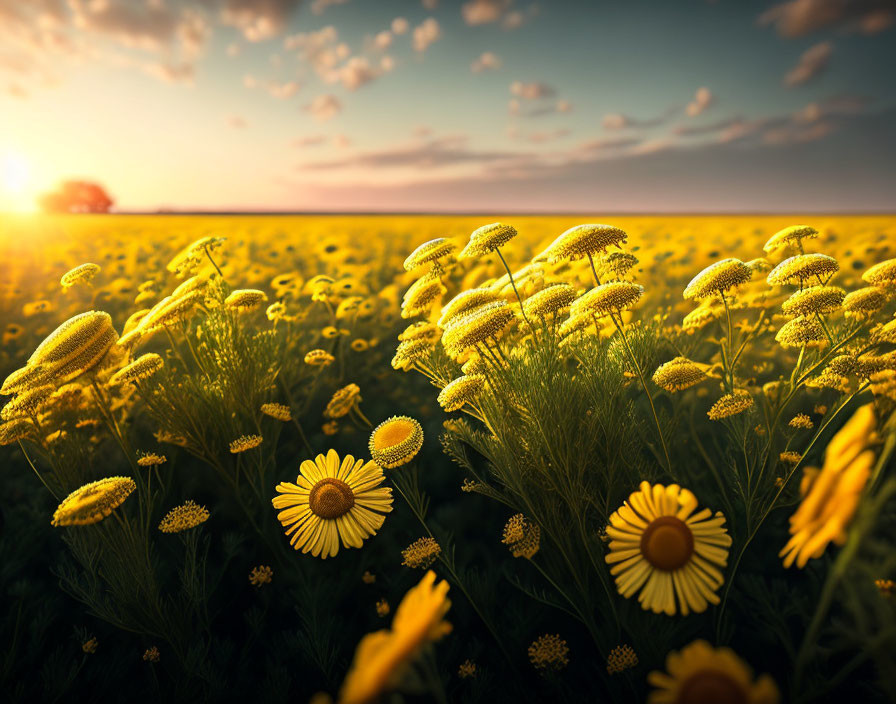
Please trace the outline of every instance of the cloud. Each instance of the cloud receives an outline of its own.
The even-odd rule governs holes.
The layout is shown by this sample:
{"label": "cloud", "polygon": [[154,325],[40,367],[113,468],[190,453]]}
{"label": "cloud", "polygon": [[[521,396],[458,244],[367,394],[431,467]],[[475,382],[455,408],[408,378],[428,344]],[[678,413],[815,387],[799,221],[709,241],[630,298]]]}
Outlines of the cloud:
{"label": "cloud", "polygon": [[315,15],[321,15],[330,7],[344,4],[348,2],[348,0],[313,0],[310,5],[311,12]]}
{"label": "cloud", "polygon": [[426,10],[431,11],[435,10],[438,6],[439,3],[438,0],[422,0],[422,5]]}
{"label": "cloud", "polygon": [[511,115],[522,117],[539,117],[547,115],[560,114],[564,114],[572,112],[573,108],[572,104],[567,100],[559,100],[555,102],[547,103],[542,100],[542,104],[530,106],[525,105],[518,99],[511,99],[508,104],[508,108]]}
{"label": "cloud", "polygon": [[796,66],[787,73],[784,78],[784,84],[790,87],[801,85],[813,79],[826,70],[833,48],[831,42],[822,42],[811,47],[802,54]]}
{"label": "cloud", "polygon": [[299,84],[293,81],[279,83],[275,81],[269,81],[266,87],[271,96],[278,99],[287,99],[295,95],[300,88]]}
{"label": "cloud", "polygon": [[221,19],[224,24],[237,28],[247,40],[254,42],[262,41],[282,33],[297,8],[301,4],[301,0],[224,0],[223,6],[221,10]]}
{"label": "cloud", "polygon": [[328,140],[327,135],[321,134],[317,134],[313,135],[309,135],[296,138],[291,143],[293,147],[304,148],[318,146],[325,144]]}
{"label": "cloud", "polygon": [[468,145],[468,137],[461,135],[449,135],[395,146],[379,150],[359,153],[347,157],[307,163],[299,167],[304,170],[329,171],[363,168],[372,169],[396,169],[409,168],[425,170],[435,170],[453,166],[474,164],[481,165],[518,160],[527,156],[516,151],[484,150],[471,149]]}
{"label": "cloud", "polygon": [[484,52],[472,62],[471,69],[473,73],[479,73],[487,71],[500,69],[502,65],[502,61],[497,55],[489,51]]}
{"label": "cloud", "polygon": [[516,128],[512,128],[508,131],[508,135],[511,139],[529,142],[535,144],[541,144],[553,142],[567,137],[571,135],[571,131],[567,128],[559,128],[554,130],[525,132],[519,132]]}
{"label": "cloud", "polygon": [[511,95],[524,100],[538,100],[544,98],[553,97],[556,93],[555,89],[551,86],[545,83],[539,82],[528,82],[514,81],[510,86],[510,91]]}
{"label": "cloud", "polygon": [[742,118],[738,117],[733,117],[720,120],[715,122],[702,125],[679,125],[673,129],[673,134],[682,137],[692,137],[708,135],[722,132],[742,122]]}
{"label": "cloud", "polygon": [[774,6],[760,15],[758,21],[761,26],[773,25],[781,36],[792,38],[804,36],[827,28],[842,28],[848,31],[871,34],[882,32],[892,26],[895,12],[893,0],[792,0]]}
{"label": "cloud", "polygon": [[847,94],[840,94],[815,102],[811,102],[793,115],[793,121],[798,124],[809,124],[817,122],[823,119],[858,115],[866,111],[870,101],[863,96]]}
{"label": "cloud", "polygon": [[365,57],[356,56],[349,59],[345,65],[337,70],[338,79],[347,90],[354,91],[377,78],[380,74],[369,63]]}
{"label": "cloud", "polygon": [[662,114],[652,118],[640,119],[621,113],[610,113],[605,115],[602,121],[602,126],[608,130],[618,130],[640,128],[651,128],[660,126],[669,121],[673,115],[679,112],[680,108],[676,106],[668,109]]}
{"label": "cloud", "polygon": [[511,0],[471,0],[461,5],[461,14],[465,22],[469,25],[473,26],[497,22],[501,18],[511,5]]}
{"label": "cloud", "polygon": [[516,29],[520,27],[537,14],[537,5],[533,4],[524,10],[512,9],[513,0],[470,0],[461,6],[461,15],[466,24],[473,26],[500,23],[501,27],[508,30]]}
{"label": "cloud", "polygon": [[393,34],[387,30],[383,30],[376,35],[373,40],[374,46],[378,49],[386,49],[392,44],[393,38]]}
{"label": "cloud", "polygon": [[338,134],[333,137],[332,141],[334,146],[338,148],[343,149],[350,147],[352,144],[352,140],[347,136],[343,134]]}
{"label": "cloud", "polygon": [[407,33],[409,29],[409,23],[406,19],[402,17],[398,17],[393,20],[391,25],[392,32],[396,35],[403,35]]}
{"label": "cloud", "polygon": [[762,144],[777,146],[805,143],[820,140],[833,133],[835,126],[832,122],[821,121],[805,125],[794,124],[773,128],[765,131],[762,136]]}
{"label": "cloud", "polygon": [[701,87],[696,91],[694,99],[686,105],[686,112],[688,116],[694,117],[699,115],[705,111],[714,101],[714,97],[709,88]]}
{"label": "cloud", "polygon": [[421,24],[414,28],[412,35],[412,42],[415,50],[422,53],[431,45],[441,37],[441,29],[438,21],[431,17],[424,20]]}
{"label": "cloud", "polygon": [[328,121],[340,113],[343,107],[341,102],[335,95],[329,94],[323,94],[314,98],[311,103],[304,107],[305,111],[309,112],[317,121],[322,122]]}
{"label": "cloud", "polygon": [[577,151],[591,153],[617,149],[634,146],[641,142],[640,138],[632,136],[620,136],[616,137],[604,137],[591,140],[582,143],[577,147]]}
{"label": "cloud", "polygon": [[243,129],[249,126],[247,122],[242,116],[233,115],[228,117],[227,122],[228,126],[235,129]]}
{"label": "cloud", "polygon": [[189,85],[193,84],[195,76],[195,69],[192,63],[180,63],[163,62],[159,63],[148,63],[143,65],[145,73],[168,83],[177,83]]}

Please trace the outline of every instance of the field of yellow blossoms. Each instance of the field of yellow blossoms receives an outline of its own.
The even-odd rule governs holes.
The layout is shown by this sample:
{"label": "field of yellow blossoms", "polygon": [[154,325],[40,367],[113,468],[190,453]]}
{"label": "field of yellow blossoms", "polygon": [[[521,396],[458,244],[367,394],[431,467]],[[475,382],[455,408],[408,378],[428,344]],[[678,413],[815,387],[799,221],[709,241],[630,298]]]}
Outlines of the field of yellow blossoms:
{"label": "field of yellow blossoms", "polygon": [[896,700],[896,217],[815,215],[718,217],[154,216],[11,216],[0,219],[0,467],[0,576],[4,605],[0,623],[0,700],[15,702],[631,702],[658,704],[758,704]]}

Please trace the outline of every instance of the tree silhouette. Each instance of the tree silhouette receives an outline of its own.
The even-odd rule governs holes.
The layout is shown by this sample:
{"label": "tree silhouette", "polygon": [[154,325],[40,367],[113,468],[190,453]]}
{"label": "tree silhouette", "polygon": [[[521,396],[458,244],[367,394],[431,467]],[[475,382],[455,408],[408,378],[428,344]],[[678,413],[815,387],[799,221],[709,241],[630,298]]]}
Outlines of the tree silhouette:
{"label": "tree silhouette", "polygon": [[61,183],[56,190],[42,195],[38,201],[42,210],[47,213],[106,213],[114,202],[103,187],[98,184],[85,181],[72,180]]}

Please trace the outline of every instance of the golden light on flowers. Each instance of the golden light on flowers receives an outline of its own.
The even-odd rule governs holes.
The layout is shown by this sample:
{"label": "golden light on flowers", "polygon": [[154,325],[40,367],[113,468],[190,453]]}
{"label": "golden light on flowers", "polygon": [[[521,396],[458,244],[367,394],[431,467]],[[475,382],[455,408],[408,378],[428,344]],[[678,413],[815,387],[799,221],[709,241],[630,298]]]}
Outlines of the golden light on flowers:
{"label": "golden light on flowers", "polygon": [[694,277],[684,290],[683,295],[684,299],[703,299],[723,294],[733,288],[747,283],[752,277],[752,269],[739,259],[733,258],[728,258],[712,264]]}
{"label": "golden light on flowers", "polygon": [[374,632],[363,637],[357,647],[351,667],[340,689],[338,701],[342,704],[369,704],[385,692],[395,687],[408,664],[413,661],[424,646],[439,640],[451,631],[451,624],[443,619],[452,605],[447,596],[449,586],[446,581],[436,582],[436,574],[429,570],[419,584],[408,591],[395,611],[391,628]]}
{"label": "golden light on flowers", "polygon": [[402,551],[402,565],[416,569],[427,569],[436,561],[441,554],[441,548],[435,539],[430,537],[424,537],[418,539],[412,543]]}
{"label": "golden light on flowers", "polygon": [[620,673],[628,669],[630,669],[638,665],[639,660],[634,650],[630,645],[625,644],[614,647],[607,656],[607,673],[611,675]]}
{"label": "golden light on flowers", "polygon": [[772,678],[765,674],[754,680],[752,669],[729,648],[714,648],[705,641],[698,639],[678,652],[672,651],[666,656],[665,672],[653,671],[648,676],[648,682],[654,688],[647,698],[648,704],[778,704],[781,696]]}
{"label": "golden light on flowers", "polygon": [[575,300],[572,304],[570,312],[572,318],[586,313],[599,317],[616,313],[629,309],[639,301],[644,291],[643,286],[629,282],[616,281],[603,284],[593,288]]}
{"label": "golden light on flowers", "polygon": [[182,250],[168,263],[167,267],[168,271],[176,274],[180,277],[195,270],[199,265],[202,259],[207,253],[211,253],[218,249],[223,243],[225,238],[213,236],[205,236],[191,243]]}
{"label": "golden light on flowers", "polygon": [[789,427],[799,429],[813,429],[814,424],[810,417],[807,414],[801,413],[792,417],[788,423]]}
{"label": "golden light on flowers", "polygon": [[92,280],[101,269],[98,265],[91,263],[85,263],[66,272],[61,278],[60,283],[65,291],[76,284],[92,282]]}
{"label": "golden light on flowers", "polygon": [[402,318],[410,318],[426,314],[441,298],[446,290],[438,277],[424,277],[413,283],[406,292],[403,299],[401,314]]}
{"label": "golden light on flowers", "polygon": [[427,263],[431,263],[449,255],[456,249],[456,245],[452,241],[445,238],[437,238],[419,245],[405,260],[403,266],[405,270],[409,272]]}
{"label": "golden light on flowers", "polygon": [[442,337],[442,344],[449,354],[457,355],[500,334],[515,317],[515,313],[508,303],[502,300],[485,304],[451,320]]}
{"label": "golden light on flowers", "polygon": [[461,679],[466,679],[475,678],[479,672],[476,665],[471,659],[466,659],[458,668],[458,677]]}
{"label": "golden light on flowers", "polygon": [[40,364],[28,364],[25,366],[15,371],[8,375],[0,388],[0,394],[4,395],[8,395],[20,393],[36,385],[40,385],[47,375],[45,367]]}
{"label": "golden light on flowers", "polygon": [[612,246],[620,246],[626,242],[627,236],[626,232],[617,227],[601,224],[582,224],[569,229],[559,236],[539,255],[538,259],[544,259],[552,263],[564,260],[576,260],[602,252]]}
{"label": "golden light on flowers", "polygon": [[796,255],[781,262],[767,275],[767,284],[772,285],[780,285],[796,283],[802,284],[806,281],[815,278],[820,284],[826,278],[839,271],[839,265],[835,259],[827,255],[818,253]]}
{"label": "golden light on flowers", "polygon": [[470,240],[458,256],[462,258],[478,257],[491,252],[508,242],[518,234],[514,227],[500,222],[495,222],[476,229],[470,236]]}
{"label": "golden light on flowers", "polygon": [[134,480],[128,477],[115,476],[103,479],[87,484],[69,494],[59,505],[52,518],[52,526],[80,526],[94,524],[102,520],[125,501],[136,488]]}
{"label": "golden light on flowers", "polygon": [[238,454],[255,448],[261,445],[263,441],[263,437],[256,434],[244,435],[229,443],[229,451],[233,454]]}
{"label": "golden light on flowers", "polygon": [[659,366],[652,376],[654,383],[667,391],[673,393],[684,390],[693,386],[708,378],[704,370],[704,366],[696,363],[684,357],[679,356]]}
{"label": "golden light on flowers", "polygon": [[797,225],[787,227],[772,235],[763,246],[764,252],[769,253],[788,246],[794,246],[801,247],[803,239],[813,239],[818,237],[818,231],[814,228],[804,225]]}
{"label": "golden light on flowers", "polygon": [[312,366],[321,367],[326,366],[335,361],[335,357],[327,351],[320,349],[315,349],[306,353],[304,357],[304,363]]}
{"label": "golden light on flowers", "polygon": [[785,568],[794,565],[802,569],[810,559],[819,558],[831,541],[840,546],[846,541],[846,530],[852,520],[875,461],[875,453],[870,447],[876,440],[876,419],[872,405],[868,404],[859,408],[841,430],[832,438],[826,450],[824,464],[820,472],[807,475],[809,480],[800,486],[803,497],[797,510],[790,518],[790,540],[780,552]]}
{"label": "golden light on flowers", "polygon": [[271,567],[266,565],[260,565],[253,568],[249,575],[249,580],[250,584],[256,587],[260,587],[265,585],[271,583],[273,576],[273,571]]}
{"label": "golden light on flowers", "polygon": [[461,292],[447,303],[441,310],[441,316],[438,321],[438,326],[444,328],[455,318],[485,304],[499,300],[501,294],[489,288],[473,288]]}
{"label": "golden light on flowers", "polygon": [[576,291],[572,285],[565,283],[555,283],[525,299],[524,308],[528,316],[543,317],[554,315],[562,309],[568,307],[576,297]]}
{"label": "golden light on flowers", "polygon": [[6,422],[21,417],[32,417],[42,410],[54,393],[55,389],[52,385],[45,385],[30,389],[15,397],[4,405],[0,413],[0,418]]}
{"label": "golden light on flowers", "polygon": [[349,454],[342,461],[332,448],[326,455],[318,455],[314,461],[303,460],[296,482],[280,482],[276,488],[278,495],[272,501],[274,508],[279,510],[277,517],[295,549],[325,559],[338,553],[340,544],[347,548],[360,548],[364,540],[376,534],[385,521],[385,514],[392,511],[391,488],[379,486],[384,480],[383,470],[373,461],[356,460]]}
{"label": "golden light on flowers", "polygon": [[210,515],[208,510],[203,506],[198,505],[193,500],[188,500],[183,504],[171,509],[164,517],[157,528],[164,533],[179,533],[193,528],[208,520]]}
{"label": "golden light on flowers", "polygon": [[334,393],[327,405],[324,414],[327,418],[335,419],[343,417],[349,413],[354,406],[362,400],[360,394],[360,388],[355,384],[349,384]]}
{"label": "golden light on flowers", "polygon": [[405,465],[415,457],[423,445],[423,431],[419,422],[407,416],[394,416],[379,424],[370,435],[368,446],[372,460],[384,468],[393,468]]}
{"label": "golden light on flowers", "polygon": [[227,307],[243,312],[248,312],[254,310],[268,301],[267,295],[262,291],[255,289],[241,289],[232,291],[227,297],[224,302]]}
{"label": "golden light on flowers", "polygon": [[873,286],[869,286],[851,292],[845,296],[842,305],[844,311],[847,317],[867,317],[881,310],[887,304],[887,297],[884,289]]}
{"label": "golden light on flowers", "polygon": [[470,376],[464,375],[454,380],[444,387],[438,396],[438,403],[447,413],[459,410],[467,403],[473,402],[484,389],[486,378],[481,375],[474,375]]}
{"label": "golden light on flowers", "polygon": [[605,532],[611,540],[606,558],[620,594],[628,599],[640,591],[638,601],[645,610],[672,615],[704,612],[708,605],[720,603],[716,592],[723,583],[722,569],[726,566],[731,539],[724,527],[725,518],[719,511],[714,514],[707,508],[697,512],[698,502],[693,493],[676,485],[652,485],[645,481],[611,517]]}
{"label": "golden light on flowers", "polygon": [[513,557],[518,558],[532,559],[539,549],[541,532],[540,527],[529,519],[523,514],[516,514],[509,519],[505,526],[502,537],[502,543],[507,545]]}
{"label": "golden light on flowers", "polygon": [[816,347],[821,347],[826,345],[828,341],[825,330],[815,317],[797,317],[784,324],[776,334],[775,339],[783,348]]}
{"label": "golden light on flowers", "polygon": [[888,288],[896,287],[896,258],[892,258],[876,264],[871,267],[862,274],[862,280],[871,285]]}
{"label": "golden light on flowers", "polygon": [[732,393],[726,394],[717,400],[708,412],[708,415],[711,420],[720,420],[734,416],[744,412],[753,407],[754,403],[753,399],[749,391],[742,389],[735,389]]}
{"label": "golden light on flowers", "polygon": [[565,668],[569,663],[569,648],[566,641],[557,634],[545,634],[536,639],[528,648],[529,659],[533,666],[540,672],[557,672]]}
{"label": "golden light on flowers", "polygon": [[167,458],[163,455],[152,452],[140,454],[137,460],[138,466],[145,467],[149,467],[158,466],[166,462]]}
{"label": "golden light on flowers", "polygon": [[158,663],[160,659],[160,652],[157,646],[153,646],[147,649],[146,649],[142,657],[145,662]]}
{"label": "golden light on flowers", "polygon": [[48,376],[54,376],[59,383],[63,383],[93,368],[105,354],[117,337],[108,313],[97,311],[89,311],[75,316],[64,322],[39,345],[28,360],[28,365],[41,365]]}
{"label": "golden light on flowers", "polygon": [[0,446],[10,445],[31,435],[35,429],[31,421],[24,418],[13,418],[12,420],[0,424]]}
{"label": "golden light on flowers", "polygon": [[428,356],[435,347],[435,341],[426,338],[403,340],[398,346],[391,362],[392,368],[407,371],[419,360]]}
{"label": "golden light on flowers", "polygon": [[292,420],[292,415],[289,407],[283,404],[277,403],[266,403],[261,405],[260,409],[263,414],[272,418],[285,422]]}
{"label": "golden light on flowers", "polygon": [[158,372],[164,366],[164,362],[161,356],[155,353],[146,353],[126,366],[111,377],[110,383],[114,385],[143,381]]}
{"label": "golden light on flowers", "polygon": [[816,314],[825,314],[833,312],[839,309],[843,303],[846,293],[843,289],[837,287],[816,285],[794,292],[781,306],[782,312],[789,316],[804,316]]}

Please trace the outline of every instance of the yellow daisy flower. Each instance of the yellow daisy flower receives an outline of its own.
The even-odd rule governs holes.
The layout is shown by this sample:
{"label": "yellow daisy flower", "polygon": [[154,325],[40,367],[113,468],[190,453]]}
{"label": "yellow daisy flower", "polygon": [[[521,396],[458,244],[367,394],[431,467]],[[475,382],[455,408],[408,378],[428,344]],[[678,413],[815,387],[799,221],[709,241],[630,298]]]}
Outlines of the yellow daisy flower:
{"label": "yellow daisy flower", "polygon": [[763,675],[754,681],[751,668],[729,648],[714,648],[705,641],[698,639],[678,652],[670,652],[666,659],[666,672],[654,671],[648,675],[648,682],[655,688],[648,697],[648,704],[695,704],[701,702],[751,704],[776,704],[781,700],[778,688],[769,675]]}
{"label": "yellow daisy flower", "polygon": [[340,541],[345,548],[361,548],[364,540],[376,534],[392,507],[391,488],[379,487],[384,479],[383,470],[373,461],[356,460],[349,454],[342,461],[332,448],[326,456],[318,455],[314,461],[304,460],[295,483],[282,482],[275,487],[279,495],[272,500],[273,507],[281,511],[277,517],[284,527],[293,547],[325,559],[338,553]]}
{"label": "yellow daisy flower", "polygon": [[446,596],[450,586],[444,581],[435,584],[436,576],[434,572],[428,571],[418,585],[409,590],[395,611],[391,629],[377,631],[364,636],[357,647],[352,665],[340,690],[339,699],[340,704],[361,704],[373,701],[384,692],[395,687],[398,683],[407,663],[413,660],[425,645],[438,640],[451,631],[452,625],[443,619],[452,604]]}
{"label": "yellow daisy flower", "polygon": [[639,601],[645,610],[671,615],[705,611],[709,603],[717,604],[720,600],[715,591],[724,583],[720,569],[726,566],[731,539],[724,527],[725,518],[719,511],[713,515],[708,508],[695,513],[698,503],[693,493],[676,485],[651,485],[644,480],[623,506],[613,513],[606,531],[611,540],[606,558],[620,594],[628,599],[640,590]]}
{"label": "yellow daisy flower", "polygon": [[860,408],[830,442],[826,450],[824,466],[820,472],[809,472],[800,488],[804,498],[797,510],[790,519],[791,538],[779,554],[787,568],[794,564],[803,569],[809,560],[820,557],[831,541],[840,546],[846,541],[846,529],[852,520],[875,460],[875,453],[868,448],[875,439],[876,421],[872,406],[868,404]]}

